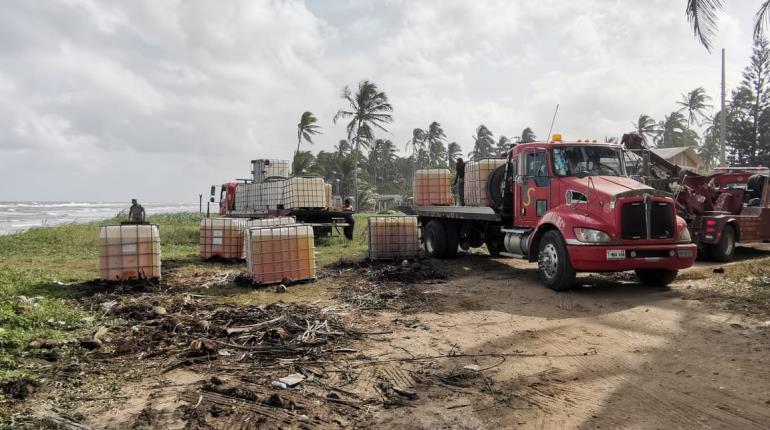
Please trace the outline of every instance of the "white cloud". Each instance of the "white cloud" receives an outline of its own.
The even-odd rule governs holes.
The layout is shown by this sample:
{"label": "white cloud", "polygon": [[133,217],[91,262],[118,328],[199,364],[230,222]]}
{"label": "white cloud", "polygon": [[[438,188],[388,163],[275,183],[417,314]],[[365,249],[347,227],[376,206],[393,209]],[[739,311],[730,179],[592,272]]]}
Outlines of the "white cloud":
{"label": "white cloud", "polygon": [[[353,87],[362,79],[371,79],[390,95],[396,117],[389,136],[401,148],[414,127],[426,127],[433,119],[442,123],[450,139],[461,143],[467,153],[476,127],[483,122],[497,135],[516,136],[526,125],[545,135],[556,102],[561,104],[557,128],[568,136],[599,137],[621,134],[642,111],[660,118],[672,109],[681,92],[703,85],[716,100],[719,74],[719,55],[709,55],[693,38],[683,14],[683,3],[664,0],[644,2],[535,0],[529,1],[388,1],[352,0],[341,2],[281,0],[181,1],[62,0],[54,2],[8,1],[0,11],[0,182],[46,184],[30,189],[2,190],[0,198],[116,200],[133,193],[154,200],[192,200],[209,185],[247,174],[248,160],[262,156],[289,158],[295,143],[295,125],[303,110],[316,112],[325,131],[312,150],[329,149],[344,135],[344,124],[331,124],[333,113],[342,105],[339,95],[344,84]],[[728,47],[728,82],[736,83],[750,51],[752,8],[732,2],[722,21],[716,45]],[[141,179],[129,180],[135,171],[142,171]]]}

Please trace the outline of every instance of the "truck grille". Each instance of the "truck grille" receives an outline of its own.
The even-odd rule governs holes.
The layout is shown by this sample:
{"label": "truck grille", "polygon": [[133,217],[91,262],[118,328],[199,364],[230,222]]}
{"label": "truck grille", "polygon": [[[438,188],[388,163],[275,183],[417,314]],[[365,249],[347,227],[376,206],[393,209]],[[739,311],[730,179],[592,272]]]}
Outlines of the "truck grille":
{"label": "truck grille", "polygon": [[626,203],[622,206],[621,213],[621,238],[630,240],[646,238],[646,218],[644,202],[640,201]]}
{"label": "truck grille", "polygon": [[671,204],[667,202],[653,201],[648,195],[644,201],[639,201],[624,203],[621,209],[621,238],[625,240],[654,239],[663,239],[673,237],[675,220]]}
{"label": "truck grille", "polygon": [[651,215],[650,238],[657,239],[672,238],[674,234],[674,215],[671,204],[666,202],[653,201],[651,208]]}

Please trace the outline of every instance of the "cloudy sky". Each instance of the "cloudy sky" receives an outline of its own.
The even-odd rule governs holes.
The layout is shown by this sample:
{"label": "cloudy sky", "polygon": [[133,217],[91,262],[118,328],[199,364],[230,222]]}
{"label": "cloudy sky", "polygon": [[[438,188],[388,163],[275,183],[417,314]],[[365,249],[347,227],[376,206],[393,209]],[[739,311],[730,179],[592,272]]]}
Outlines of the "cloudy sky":
{"label": "cloudy sky", "polygon": [[[710,54],[695,41],[683,13],[686,0],[613,1],[609,0],[503,0],[383,1],[139,0],[6,0],[0,10],[0,184],[0,200],[122,201],[131,197],[158,202],[194,202],[210,185],[248,176],[250,158],[290,158],[296,143],[296,123],[305,109],[316,113],[324,130],[311,150],[331,149],[344,135],[343,125],[331,123],[334,112],[341,107],[340,90],[365,78],[375,81],[389,96],[396,112],[389,138],[402,148],[414,129],[439,120],[450,138],[469,152],[475,127],[484,122],[495,135],[517,136],[528,125],[540,136],[546,135],[555,104],[561,104],[555,128],[569,138],[616,136],[630,129],[630,122],[644,112],[659,118],[673,109],[681,93],[702,85],[718,104],[720,53]],[[728,49],[728,87],[736,84],[750,54],[752,18],[760,0],[729,1],[715,45]]]}

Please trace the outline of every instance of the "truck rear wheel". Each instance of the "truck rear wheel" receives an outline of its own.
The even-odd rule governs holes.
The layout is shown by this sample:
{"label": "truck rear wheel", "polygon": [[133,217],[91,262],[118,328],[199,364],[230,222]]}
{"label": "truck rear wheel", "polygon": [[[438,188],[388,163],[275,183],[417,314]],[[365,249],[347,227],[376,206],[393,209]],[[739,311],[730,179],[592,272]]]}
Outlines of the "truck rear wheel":
{"label": "truck rear wheel", "polygon": [[444,228],[446,235],[446,240],[445,257],[450,258],[456,257],[458,252],[459,238],[459,234],[457,226],[449,222],[445,221],[441,223]]}
{"label": "truck rear wheel", "polygon": [[541,281],[547,287],[556,291],[561,291],[569,289],[573,286],[575,279],[575,273],[570,261],[566,245],[559,232],[553,230],[545,233],[540,241],[538,249],[538,268]]}
{"label": "truck rear wheel", "polygon": [[[424,248],[428,256],[435,258],[444,258],[447,253],[447,236],[445,227],[440,221],[429,221],[424,230]],[[455,250],[457,245],[455,241]]]}
{"label": "truck rear wheel", "polygon": [[726,225],[718,243],[709,245],[709,253],[712,260],[719,262],[727,262],[733,259],[735,251],[735,229],[730,225]]}
{"label": "truck rear wheel", "polygon": [[676,277],[678,272],[677,270],[659,269],[638,269],[634,271],[640,283],[646,286],[659,287],[664,287],[671,283]]}
{"label": "truck rear wheel", "polygon": [[498,236],[488,236],[486,239],[486,245],[490,256],[495,257],[499,257],[504,250],[503,238]]}

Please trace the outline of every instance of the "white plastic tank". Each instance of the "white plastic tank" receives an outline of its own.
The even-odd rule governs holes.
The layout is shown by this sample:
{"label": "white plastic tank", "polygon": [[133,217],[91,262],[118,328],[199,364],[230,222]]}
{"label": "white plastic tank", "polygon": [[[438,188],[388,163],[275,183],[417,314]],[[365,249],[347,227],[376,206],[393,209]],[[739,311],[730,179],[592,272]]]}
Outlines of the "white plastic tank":
{"label": "white plastic tank", "polygon": [[105,226],[100,228],[100,278],[106,280],[155,279],[161,278],[161,251],[159,230],[157,225],[149,224],[125,224],[123,225]]}
{"label": "white plastic tank", "polygon": [[419,240],[417,222],[417,217],[413,216],[373,216],[368,219],[368,234],[369,240],[368,245],[369,259],[382,259],[411,258],[417,256],[419,249]]}
{"label": "white plastic tank", "polygon": [[217,218],[213,219],[205,219],[201,220],[200,231],[200,256],[204,259],[209,259],[213,257],[218,257],[226,259],[237,259],[242,258],[243,253],[244,235],[244,230],[248,224],[248,220],[233,218]]}
{"label": "white plastic tank", "polygon": [[315,279],[316,274],[314,240],[313,228],[305,225],[292,225],[262,228],[251,228],[246,231],[246,254],[248,275],[254,282],[264,284]]}

